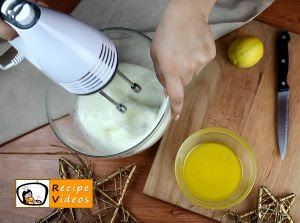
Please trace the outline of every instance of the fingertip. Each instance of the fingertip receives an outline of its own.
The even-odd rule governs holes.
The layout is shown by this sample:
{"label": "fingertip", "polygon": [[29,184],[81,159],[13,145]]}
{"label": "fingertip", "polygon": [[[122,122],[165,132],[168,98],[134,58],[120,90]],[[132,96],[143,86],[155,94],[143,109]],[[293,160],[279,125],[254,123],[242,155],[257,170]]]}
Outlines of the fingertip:
{"label": "fingertip", "polygon": [[175,113],[175,112],[171,107],[172,112],[171,110],[171,116],[172,120],[177,121],[178,121],[180,117],[180,113]]}
{"label": "fingertip", "polygon": [[10,41],[17,37],[17,33],[13,31],[5,31],[7,32],[2,32],[0,33],[0,37],[8,41]]}
{"label": "fingertip", "polygon": [[169,97],[171,107],[174,120],[176,118],[178,119],[180,114],[183,107],[184,95],[184,89],[180,78],[171,78],[168,76],[167,75],[166,83],[167,89],[166,87],[166,92]]}
{"label": "fingertip", "polygon": [[174,118],[175,121],[178,121],[180,117],[180,115],[178,113]]}
{"label": "fingertip", "polygon": [[172,114],[173,119],[176,121],[180,118],[181,110],[182,110],[182,106],[178,106],[178,105],[175,106],[171,104]]}
{"label": "fingertip", "polygon": [[42,1],[37,1],[37,4],[41,6],[48,7],[50,6],[46,3]]}
{"label": "fingertip", "polygon": [[17,35],[17,34],[13,28],[11,27],[5,22],[1,20],[0,21],[0,37],[4,39],[9,41],[14,39]]}
{"label": "fingertip", "polygon": [[173,119],[176,121],[179,119],[181,112],[181,111],[183,107],[183,99],[177,100],[179,99],[175,100],[173,99],[172,101],[172,98],[170,98],[170,102],[171,106]]}
{"label": "fingertip", "polygon": [[8,34],[6,39],[9,41],[10,41],[16,38],[17,37],[17,33],[15,32],[11,32]]}

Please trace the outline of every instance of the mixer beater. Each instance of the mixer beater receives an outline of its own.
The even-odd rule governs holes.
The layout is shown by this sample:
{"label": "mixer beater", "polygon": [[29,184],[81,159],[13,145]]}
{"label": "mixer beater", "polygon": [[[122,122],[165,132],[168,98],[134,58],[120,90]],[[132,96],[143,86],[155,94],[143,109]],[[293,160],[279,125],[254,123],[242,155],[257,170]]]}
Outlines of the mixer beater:
{"label": "mixer beater", "polygon": [[[99,93],[100,94],[104,97],[110,102],[114,105],[115,105],[117,110],[123,113],[125,113],[127,111],[127,107],[124,105],[120,103],[119,103],[113,99],[113,98],[108,95],[102,90],[100,90]],[[128,83],[129,83],[131,88],[135,93],[139,93],[142,89],[140,85],[131,81],[129,78],[124,75],[121,71],[117,70],[117,74]]]}

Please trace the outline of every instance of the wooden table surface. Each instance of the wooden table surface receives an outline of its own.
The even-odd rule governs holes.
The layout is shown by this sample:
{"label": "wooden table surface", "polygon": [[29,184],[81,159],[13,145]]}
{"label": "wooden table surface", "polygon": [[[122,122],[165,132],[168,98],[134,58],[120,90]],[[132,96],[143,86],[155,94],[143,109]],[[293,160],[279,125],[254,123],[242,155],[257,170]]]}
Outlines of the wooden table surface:
{"label": "wooden table surface", "polygon": [[[210,223],[214,221],[198,215],[189,212],[179,208],[143,195],[142,191],[157,149],[158,143],[146,151],[130,158],[110,160],[93,159],[97,174],[105,173],[134,162],[138,165],[137,172],[130,187],[125,199],[125,204],[131,211],[135,215],[143,222],[162,222],[166,223],[170,222],[197,222]],[[55,136],[49,126],[45,126],[0,147],[0,161],[1,169],[5,167],[9,169],[11,165],[26,165],[26,160],[54,160],[61,156],[69,156],[72,152],[63,145]],[[276,0],[271,7],[270,7],[257,18],[257,20],[283,28],[296,33],[300,33],[300,0]],[[44,0],[50,7],[61,11],[70,12],[80,0]],[[5,215],[5,210],[2,210],[0,205],[0,216]],[[2,181],[4,176],[0,175]],[[40,165],[40,170],[44,167]],[[5,171],[0,172],[0,174],[5,173]],[[26,169],[26,166],[21,167]]]}

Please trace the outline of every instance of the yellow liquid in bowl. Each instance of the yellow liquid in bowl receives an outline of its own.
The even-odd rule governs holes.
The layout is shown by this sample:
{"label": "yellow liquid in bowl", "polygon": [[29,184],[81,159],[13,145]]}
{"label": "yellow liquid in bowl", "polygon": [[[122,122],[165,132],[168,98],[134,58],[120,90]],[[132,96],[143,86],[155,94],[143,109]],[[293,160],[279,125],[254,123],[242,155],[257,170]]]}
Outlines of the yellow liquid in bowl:
{"label": "yellow liquid in bowl", "polygon": [[238,187],[242,176],[242,169],[240,161],[233,151],[225,145],[217,143],[205,143],[197,146],[189,152],[184,162],[183,175],[184,180],[189,190],[196,196],[205,200],[221,200],[231,195]]}

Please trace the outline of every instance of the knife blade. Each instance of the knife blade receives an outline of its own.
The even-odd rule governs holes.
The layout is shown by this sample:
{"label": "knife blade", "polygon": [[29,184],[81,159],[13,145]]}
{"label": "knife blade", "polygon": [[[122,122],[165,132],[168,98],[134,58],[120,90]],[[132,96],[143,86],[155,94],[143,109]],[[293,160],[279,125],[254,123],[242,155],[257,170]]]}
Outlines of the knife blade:
{"label": "knife blade", "polygon": [[278,75],[278,81],[277,104],[277,134],[279,150],[281,159],[283,160],[287,153],[288,137],[289,115],[289,86],[287,80],[289,62],[288,47],[288,43],[290,40],[290,36],[287,31],[283,31],[279,33],[277,45],[277,53]]}

